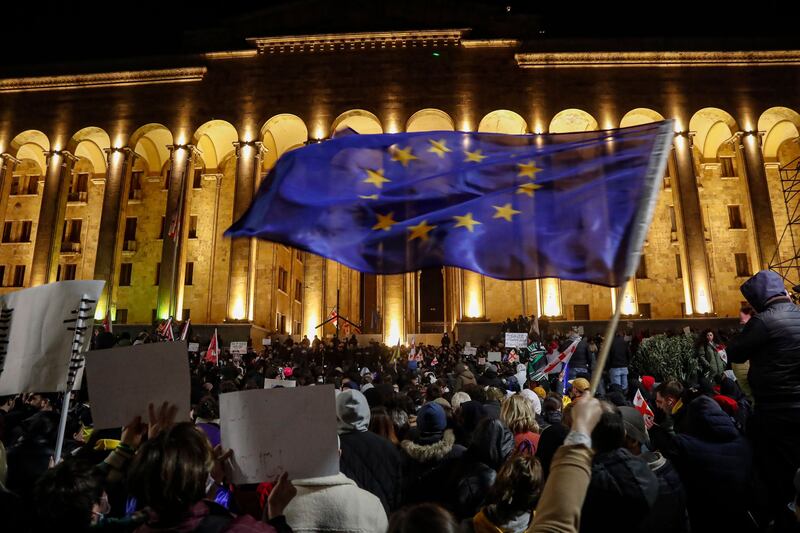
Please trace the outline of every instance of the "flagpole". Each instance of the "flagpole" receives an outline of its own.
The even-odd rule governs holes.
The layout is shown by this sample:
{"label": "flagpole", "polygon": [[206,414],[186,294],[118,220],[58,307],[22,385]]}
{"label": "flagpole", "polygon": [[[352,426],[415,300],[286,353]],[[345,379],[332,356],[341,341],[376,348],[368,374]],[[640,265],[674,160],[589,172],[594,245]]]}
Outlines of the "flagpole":
{"label": "flagpole", "polygon": [[623,284],[615,289],[617,292],[615,311],[605,330],[604,336],[600,351],[591,377],[590,392],[594,395],[599,385],[602,375],[610,350],[612,340],[617,328],[621,315],[623,300],[622,298],[627,281],[627,278]]}

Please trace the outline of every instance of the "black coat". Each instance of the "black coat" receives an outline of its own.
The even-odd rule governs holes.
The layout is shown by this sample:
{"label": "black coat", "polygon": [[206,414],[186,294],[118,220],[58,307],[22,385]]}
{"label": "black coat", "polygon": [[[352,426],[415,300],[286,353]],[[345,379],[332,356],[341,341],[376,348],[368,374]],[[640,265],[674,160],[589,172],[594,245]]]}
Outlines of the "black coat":
{"label": "black coat", "polygon": [[356,482],[359,487],[377,496],[381,500],[387,515],[401,505],[403,457],[399,450],[388,440],[374,433],[367,431],[340,434],[340,444],[341,454],[340,463],[340,471],[349,478]]}
{"label": "black coat", "polygon": [[514,449],[514,437],[508,427],[498,419],[485,419],[480,422],[473,435],[468,449],[459,461],[454,462],[449,471],[448,479],[442,491],[446,496],[446,506],[461,520],[472,517],[479,511],[495,480],[497,472]]}
{"label": "black coat", "polygon": [[651,533],[685,533],[689,531],[689,525],[686,504],[686,495],[679,476],[671,462],[657,452],[649,452],[641,456],[647,463],[658,479],[659,485],[658,497],[650,513],[645,519],[641,526],[641,531]]}
{"label": "black coat", "polygon": [[[585,367],[591,369],[592,360],[588,342],[583,337],[578,344],[574,353],[569,360],[569,367]],[[573,341],[569,341],[570,344]]]}
{"label": "black coat", "polygon": [[[593,460],[591,479],[581,513],[581,532],[608,531],[609,522],[613,524],[613,530],[623,532],[640,531],[643,522],[651,511],[657,500],[659,489],[658,479],[643,459],[632,455],[627,449],[619,448],[610,452],[598,453]],[[614,513],[613,518],[609,516],[610,511]]]}
{"label": "black coat", "polygon": [[673,439],[673,446],[668,455],[679,474],[687,495],[687,505],[693,531],[743,531],[748,521],[746,513],[751,500],[748,495],[751,477],[751,451],[747,442],[737,429],[731,419],[714,400],[706,396],[699,396],[686,407],[688,425],[686,433],[679,433]]}
{"label": "black coat", "polygon": [[609,360],[608,368],[621,368],[628,367],[629,361],[629,343],[625,341],[623,337],[619,336],[615,336],[610,347]]}
{"label": "black coat", "polygon": [[444,495],[441,489],[446,483],[453,464],[465,453],[466,448],[456,443],[454,432],[446,429],[441,440],[435,443],[424,445],[405,439],[401,444],[404,459],[403,500],[403,505],[425,502],[437,502],[444,503]]}

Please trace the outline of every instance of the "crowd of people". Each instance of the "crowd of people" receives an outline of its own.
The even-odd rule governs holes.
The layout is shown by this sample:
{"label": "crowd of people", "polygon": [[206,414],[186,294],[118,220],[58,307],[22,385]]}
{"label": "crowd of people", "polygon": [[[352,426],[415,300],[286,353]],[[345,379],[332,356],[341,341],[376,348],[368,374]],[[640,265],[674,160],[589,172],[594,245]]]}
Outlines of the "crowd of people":
{"label": "crowd of people", "polygon": [[[458,340],[445,335],[439,346],[359,346],[357,338],[287,340],[241,356],[225,354],[216,363],[190,352],[192,422],[176,422],[177,408],[168,404],[150,405],[148,416],[113,430],[94,430],[87,387],[77,392],[68,416],[63,462],[53,460],[59,421],[60,395],[47,393],[0,397],[0,501],[4,531],[273,532],[604,532],[799,531],[795,514],[800,472],[800,309],[791,302],[778,275],[761,271],[741,288],[752,307],[742,309],[742,331],[720,342],[714,331],[697,334],[696,353],[702,371],[690,381],[638,374],[629,361],[641,336],[620,332],[611,339],[583,336],[577,329],[558,335],[527,320],[529,347],[511,351],[495,338],[467,356]],[[291,472],[259,485],[231,485],[224,466],[236,450],[222,449],[219,419],[219,394],[262,387],[267,379],[292,380],[298,386],[335,386],[340,468],[337,475],[308,479],[294,479]],[[99,331],[93,340],[93,349],[159,341],[148,331],[134,339]],[[601,385],[593,396],[589,383],[604,342],[611,343]],[[551,364],[572,344],[576,349],[566,364]],[[502,352],[501,362],[487,361],[488,352]]]}

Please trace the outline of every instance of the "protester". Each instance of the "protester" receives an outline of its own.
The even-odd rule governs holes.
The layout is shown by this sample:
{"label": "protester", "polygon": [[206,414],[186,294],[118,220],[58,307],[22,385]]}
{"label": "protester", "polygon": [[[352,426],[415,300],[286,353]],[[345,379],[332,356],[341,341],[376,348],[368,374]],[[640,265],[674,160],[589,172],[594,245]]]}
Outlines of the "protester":
{"label": "protester", "polygon": [[526,531],[532,519],[533,511],[536,507],[544,485],[544,479],[541,467],[537,459],[529,455],[522,454],[510,457],[499,471],[496,479],[486,499],[486,505],[472,519],[472,526],[475,533],[518,532]]}
{"label": "protester", "polygon": [[537,449],[540,437],[539,432],[539,427],[536,421],[534,413],[524,396],[516,394],[507,398],[502,404],[500,416],[501,421],[511,430],[514,436],[515,451],[534,455]]}

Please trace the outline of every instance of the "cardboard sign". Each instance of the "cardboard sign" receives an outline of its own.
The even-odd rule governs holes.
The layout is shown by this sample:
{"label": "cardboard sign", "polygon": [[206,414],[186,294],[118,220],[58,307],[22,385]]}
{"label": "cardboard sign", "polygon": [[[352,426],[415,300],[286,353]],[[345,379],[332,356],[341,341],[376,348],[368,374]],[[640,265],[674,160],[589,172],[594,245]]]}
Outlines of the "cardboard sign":
{"label": "cardboard sign", "polygon": [[296,381],[292,380],[286,380],[265,378],[264,383],[264,389],[283,388],[292,388],[296,387]]}
{"label": "cardboard sign", "polygon": [[500,362],[502,359],[502,353],[498,351],[494,351],[492,352],[488,352],[488,361],[491,362]]}
{"label": "cardboard sign", "polygon": [[477,353],[477,348],[475,347],[466,347],[462,350],[464,355],[468,355],[475,356]]}
{"label": "cardboard sign", "polygon": [[[74,379],[73,388],[79,387],[83,369],[83,353],[88,349],[96,303],[106,282],[102,281],[63,281],[13,292],[0,296],[0,334],[0,368],[0,395],[15,394],[26,392],[57,392],[67,390],[68,381]],[[85,318],[86,329],[83,333],[76,357],[72,354],[74,334],[69,328],[74,328],[78,310]],[[83,295],[87,295],[91,302],[80,306]]]}
{"label": "cardboard sign", "polygon": [[528,333],[514,333],[506,332],[505,335],[505,347],[510,348],[525,348],[527,345]]}
{"label": "cardboard sign", "polygon": [[271,346],[271,338],[267,337],[262,339],[262,346]]}
{"label": "cardboard sign", "polygon": [[220,394],[220,413],[221,439],[223,448],[234,450],[229,472],[231,481],[235,484],[259,483],[274,480],[283,472],[288,472],[291,479],[324,477],[339,474],[339,458],[336,425],[335,391],[332,385],[286,389],[258,389]]}
{"label": "cardboard sign", "polygon": [[246,354],[248,350],[247,345],[249,343],[245,342],[231,342],[229,350],[231,354]]}
{"label": "cardboard sign", "polygon": [[188,352],[196,353],[199,352],[199,343],[189,343],[188,346]]}
{"label": "cardboard sign", "polygon": [[179,407],[177,421],[189,421],[190,403],[190,375],[186,344],[182,342],[163,342],[89,352],[86,357],[87,363],[86,371],[94,428],[101,429],[122,427],[138,415],[145,422],[148,418],[148,404],[159,406],[166,401]]}

